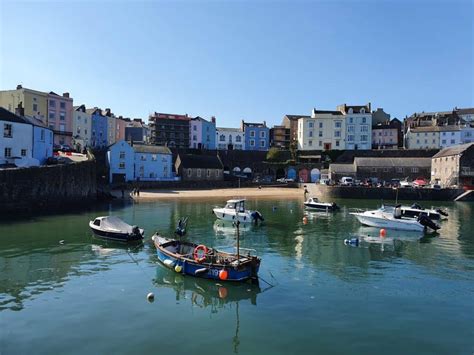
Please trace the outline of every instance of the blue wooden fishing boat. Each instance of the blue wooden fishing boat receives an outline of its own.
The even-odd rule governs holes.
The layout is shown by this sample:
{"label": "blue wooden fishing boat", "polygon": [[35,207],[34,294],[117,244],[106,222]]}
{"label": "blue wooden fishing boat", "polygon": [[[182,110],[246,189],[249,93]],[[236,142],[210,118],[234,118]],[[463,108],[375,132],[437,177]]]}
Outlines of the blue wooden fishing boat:
{"label": "blue wooden fishing boat", "polygon": [[157,233],[151,237],[157,249],[158,258],[162,264],[174,270],[175,272],[202,278],[226,281],[244,281],[257,278],[260,265],[261,259],[254,255],[251,255],[250,250],[246,249],[243,254],[240,254],[240,249],[238,245],[236,254],[219,251],[215,249],[189,242],[173,239],[164,238]]}

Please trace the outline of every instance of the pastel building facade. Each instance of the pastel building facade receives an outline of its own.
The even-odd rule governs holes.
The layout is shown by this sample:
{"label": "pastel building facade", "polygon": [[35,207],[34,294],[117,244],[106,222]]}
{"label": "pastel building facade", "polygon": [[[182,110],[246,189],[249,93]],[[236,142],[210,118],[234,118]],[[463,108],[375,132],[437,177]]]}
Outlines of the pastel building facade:
{"label": "pastel building facade", "polygon": [[172,171],[172,154],[168,147],[160,146],[156,146],[140,144],[130,144],[124,140],[120,140],[108,148],[107,156],[110,174],[108,180],[112,183],[123,183],[131,181],[169,181],[174,179],[174,175]]}
{"label": "pastel building facade", "polygon": [[372,149],[372,135],[371,131],[372,127],[372,120],[371,105],[369,102],[367,105],[361,106],[353,106],[344,104],[337,106],[337,110],[344,114],[346,130],[345,135],[345,149],[350,150],[368,150]]}
{"label": "pastel building facade", "polygon": [[121,140],[125,140],[126,138],[125,132],[126,128],[130,123],[130,119],[122,118],[124,117],[120,116],[116,118],[116,123],[115,140],[116,142]]}
{"label": "pastel building facade", "polygon": [[244,133],[245,139],[245,144],[246,150],[266,151],[269,149],[270,131],[265,122],[261,123],[249,123],[242,120],[241,123],[241,129]]}
{"label": "pastel building facade", "polygon": [[216,130],[216,148],[219,150],[244,150],[246,149],[244,132],[240,129],[236,128],[227,128],[217,127]]}
{"label": "pastel building facade", "polygon": [[73,112],[73,99],[69,97],[69,93],[65,93],[61,96],[51,91],[47,96],[48,104],[47,125],[54,130],[54,134],[55,144],[67,145],[72,146]]}
{"label": "pastel building facade", "polygon": [[39,119],[44,123],[47,124],[48,104],[48,93],[21,87],[23,86],[19,84],[15,90],[6,90],[0,91],[0,106],[9,110],[10,112],[15,113],[16,108],[23,107],[25,115]]}
{"label": "pastel building facade", "polygon": [[458,126],[447,126],[443,127],[439,127],[439,144],[440,142],[439,148],[443,149],[444,148],[456,145],[462,144],[462,132],[460,127]]}
{"label": "pastel building facade", "polygon": [[198,116],[191,119],[190,122],[190,143],[189,147],[195,149],[205,149],[212,150],[216,149],[216,122],[215,117],[212,117],[210,122]]}
{"label": "pastel building facade", "polygon": [[25,119],[32,125],[33,129],[33,144],[32,157],[37,160],[41,164],[45,164],[47,159],[53,156],[54,135],[52,130],[39,120],[33,117],[25,116]]}
{"label": "pastel building facade", "polygon": [[72,139],[73,147],[79,151],[81,151],[85,148],[91,146],[92,120],[91,116],[86,110],[85,105],[73,106],[73,134]]}
{"label": "pastel building facade", "polygon": [[313,109],[311,117],[301,117],[298,121],[298,150],[341,150],[345,149],[345,143],[346,121],[344,115],[339,111],[326,111]]}
{"label": "pastel building facade", "polygon": [[102,110],[96,107],[96,108],[89,109],[85,110],[91,115],[91,122],[92,120],[91,129],[91,147],[98,148],[102,148],[108,145],[107,141],[108,133],[108,122],[107,117],[102,114]]}
{"label": "pastel building facade", "polygon": [[404,137],[405,143],[405,148],[410,149],[439,149],[440,143],[439,127],[435,126],[421,126],[416,128],[408,127],[407,131]]}

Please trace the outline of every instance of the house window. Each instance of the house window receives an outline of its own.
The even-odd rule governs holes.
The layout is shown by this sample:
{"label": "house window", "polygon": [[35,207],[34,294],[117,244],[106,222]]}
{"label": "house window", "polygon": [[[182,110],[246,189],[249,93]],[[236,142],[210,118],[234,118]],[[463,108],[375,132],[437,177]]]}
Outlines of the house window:
{"label": "house window", "polygon": [[166,165],[164,166],[163,167],[163,177],[168,177],[168,166]]}
{"label": "house window", "polygon": [[251,139],[249,142],[251,147],[254,147],[255,145],[255,140]]}
{"label": "house window", "polygon": [[265,147],[265,140],[261,140],[260,143],[260,147],[263,148]]}
{"label": "house window", "polygon": [[313,131],[309,131],[309,137],[313,137]]}
{"label": "house window", "polygon": [[65,125],[64,124],[60,124],[60,131],[63,132],[65,131]]}
{"label": "house window", "polygon": [[123,151],[121,151],[119,155],[119,159],[125,159],[125,152]]}
{"label": "house window", "polygon": [[120,162],[119,165],[119,169],[125,169],[125,162]]}
{"label": "house window", "polygon": [[319,122],[319,128],[323,128],[323,122]]}
{"label": "house window", "polygon": [[351,123],[352,125],[353,121],[353,117],[350,117],[349,119],[349,123]]}
{"label": "house window", "polygon": [[225,141],[225,135],[223,134],[221,134],[219,138],[220,141]]}
{"label": "house window", "polygon": [[354,140],[354,135],[348,135],[348,140],[349,142],[353,142]]}
{"label": "house window", "polygon": [[418,167],[412,167],[411,170],[412,173],[418,173],[419,171]]}
{"label": "house window", "polygon": [[309,146],[312,146],[312,140],[309,140],[308,143]]}
{"label": "house window", "polygon": [[194,132],[195,131],[197,130],[197,126],[195,124],[193,127]]}
{"label": "house window", "polygon": [[403,167],[397,167],[397,173],[403,173],[404,170]]}
{"label": "house window", "polygon": [[385,167],[383,169],[384,172],[388,172],[389,170],[389,168]]}
{"label": "house window", "polygon": [[4,150],[4,154],[5,158],[11,157],[11,148],[7,147]]}
{"label": "house window", "polygon": [[341,121],[335,121],[335,128],[341,128],[342,124],[341,125]]}
{"label": "house window", "polygon": [[255,137],[255,132],[256,131],[252,130],[250,132],[250,137]]}
{"label": "house window", "polygon": [[157,161],[157,155],[156,154],[152,154],[151,159],[153,161]]}
{"label": "house window", "polygon": [[308,123],[309,127],[309,128],[313,128],[313,122],[311,121]]}
{"label": "house window", "polygon": [[373,167],[375,168],[372,168],[372,172],[375,173],[377,172],[377,168]]}
{"label": "house window", "polygon": [[211,170],[209,169],[207,169],[207,177],[210,178],[211,176]]}
{"label": "house window", "polygon": [[66,103],[64,102],[60,102],[60,107],[61,109],[65,109],[66,107]]}
{"label": "house window", "polygon": [[237,141],[235,142],[241,142],[242,138],[239,134],[238,137],[237,135],[235,140]]}
{"label": "house window", "polygon": [[55,107],[56,105],[55,106],[55,101],[53,100],[49,100],[49,107]]}
{"label": "house window", "polygon": [[22,157],[26,157],[27,151],[26,149],[21,149],[21,155]]}
{"label": "house window", "polygon": [[45,130],[43,129],[42,128],[40,136],[40,140],[43,141],[45,140]]}
{"label": "house window", "polygon": [[336,146],[339,147],[340,145],[340,141],[338,140],[336,140]]}
{"label": "house window", "polygon": [[[367,118],[365,117],[362,118],[362,123],[366,123]],[[364,113],[365,113],[365,112],[364,111]]]}
{"label": "house window", "polygon": [[265,131],[260,131],[260,138],[265,138],[266,134],[265,136]]}
{"label": "house window", "polygon": [[319,145],[318,143],[319,147],[322,147],[322,141],[319,141]]}
{"label": "house window", "polygon": [[201,169],[199,169],[201,168],[197,169],[197,177],[201,177]]}
{"label": "house window", "polygon": [[361,132],[368,132],[368,125],[364,125],[362,126],[361,127]]}
{"label": "house window", "polygon": [[139,176],[142,177],[144,177],[144,166],[140,166],[139,172]]}
{"label": "house window", "polygon": [[335,131],[334,134],[335,132],[335,137],[341,137],[341,131]]}
{"label": "house window", "polygon": [[33,103],[33,111],[36,113],[38,110],[38,105],[35,103]]}
{"label": "house window", "polygon": [[48,116],[50,120],[55,120],[55,113],[56,112],[52,111],[50,112],[49,112]]}
{"label": "house window", "polygon": [[[195,135],[193,135],[193,140],[196,141],[197,140],[197,136]],[[194,127],[195,127],[195,126],[194,125]]]}
{"label": "house window", "polygon": [[60,112],[60,119],[61,121],[65,121],[65,119],[66,113],[64,112]]}
{"label": "house window", "polygon": [[361,135],[361,141],[366,142],[368,140],[368,136],[366,135]]}
{"label": "house window", "polygon": [[323,137],[323,132],[321,131],[319,131],[318,135],[319,137]]}
{"label": "house window", "polygon": [[355,126],[353,125],[348,125],[348,127],[347,131],[350,132],[355,132]]}
{"label": "house window", "polygon": [[188,177],[191,177],[192,175],[192,169],[188,169],[187,172]]}
{"label": "house window", "polygon": [[5,122],[4,127],[4,137],[7,138],[12,138],[12,124],[6,124]]}

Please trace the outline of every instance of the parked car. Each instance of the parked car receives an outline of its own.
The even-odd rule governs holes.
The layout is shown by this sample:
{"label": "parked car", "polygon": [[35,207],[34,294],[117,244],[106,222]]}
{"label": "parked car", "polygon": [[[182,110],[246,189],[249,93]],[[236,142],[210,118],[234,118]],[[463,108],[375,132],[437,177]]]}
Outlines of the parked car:
{"label": "parked car", "polygon": [[409,188],[413,187],[413,183],[406,180],[402,181],[400,181],[400,187],[405,187]]}
{"label": "parked car", "polygon": [[351,177],[342,177],[340,181],[340,185],[345,186],[353,186],[354,182],[353,178]]}
{"label": "parked car", "polygon": [[431,184],[431,188],[436,190],[440,190],[441,189],[441,185],[436,183],[435,184]]}
{"label": "parked car", "polygon": [[419,177],[413,182],[413,186],[416,187],[424,187],[429,184],[428,183],[423,177]]}
{"label": "parked car", "polygon": [[319,182],[319,184],[326,185],[330,185],[330,179],[320,179]]}

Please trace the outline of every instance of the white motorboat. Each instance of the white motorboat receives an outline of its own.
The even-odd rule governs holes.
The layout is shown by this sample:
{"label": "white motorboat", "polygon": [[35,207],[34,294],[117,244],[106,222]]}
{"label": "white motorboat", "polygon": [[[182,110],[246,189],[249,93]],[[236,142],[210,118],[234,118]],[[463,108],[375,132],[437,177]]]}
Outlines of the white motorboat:
{"label": "white motorboat", "polygon": [[217,216],[216,217],[222,220],[234,222],[249,223],[261,221],[265,221],[261,213],[257,211],[249,210],[245,210],[245,199],[233,199],[227,201],[225,207],[221,208],[217,207],[213,209],[213,213]]}
{"label": "white motorboat", "polygon": [[393,212],[396,207],[400,207],[401,211],[401,217],[412,218],[416,219],[420,216],[423,215],[433,220],[440,220],[444,218],[447,218],[448,214],[447,212],[439,208],[435,209],[428,209],[422,208],[419,204],[415,203],[410,206],[398,205],[397,206],[385,205],[383,206],[385,211],[389,212],[389,211]]}
{"label": "white motorboat", "polygon": [[356,212],[350,213],[353,215],[364,225],[373,227],[409,231],[423,231],[429,228],[435,231],[439,229],[438,225],[426,216],[422,215],[417,219],[412,218],[402,217],[399,208],[392,208],[387,210],[384,206],[380,209],[361,212]]}
{"label": "white motorboat", "polygon": [[326,211],[334,211],[339,210],[339,205],[338,207],[336,203],[320,202],[317,198],[309,198],[308,200],[304,202],[305,207],[309,209],[312,209]]}
{"label": "white motorboat", "polygon": [[90,221],[89,225],[94,234],[100,238],[112,240],[125,242],[138,241],[143,239],[144,230],[136,226],[132,226],[126,223],[118,217],[114,216],[103,216],[101,217],[97,217],[94,221]]}

